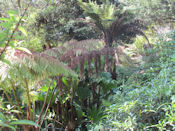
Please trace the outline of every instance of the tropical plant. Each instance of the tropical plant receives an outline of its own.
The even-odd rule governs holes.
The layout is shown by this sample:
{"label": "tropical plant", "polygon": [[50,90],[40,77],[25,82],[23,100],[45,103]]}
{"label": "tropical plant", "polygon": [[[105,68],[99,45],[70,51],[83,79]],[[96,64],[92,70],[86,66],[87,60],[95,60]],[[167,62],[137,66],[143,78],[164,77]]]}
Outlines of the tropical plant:
{"label": "tropical plant", "polygon": [[135,36],[135,34],[142,34],[143,36],[143,32],[140,29],[144,27],[138,19],[135,19],[135,17],[131,10],[128,10],[121,5],[117,4],[110,4],[112,3],[108,1],[110,0],[106,0],[103,4],[99,5],[96,2],[90,1],[88,3],[84,2],[81,0],[79,0],[79,4],[80,6],[84,11],[85,15],[90,17],[98,28],[104,33],[104,40],[106,44],[106,46],[111,47],[114,40],[121,40],[124,36],[125,38],[128,36]]}
{"label": "tropical plant", "polygon": [[[3,127],[5,131],[5,128],[9,128],[15,131],[17,130],[17,125],[23,125],[21,126],[25,125],[29,125],[38,127],[40,126],[35,123],[35,122],[27,120],[15,120],[17,119],[11,120],[9,119],[10,117],[7,118],[7,115],[4,115],[4,114],[0,112],[0,126],[3,130]],[[10,111],[9,113],[11,113]]]}

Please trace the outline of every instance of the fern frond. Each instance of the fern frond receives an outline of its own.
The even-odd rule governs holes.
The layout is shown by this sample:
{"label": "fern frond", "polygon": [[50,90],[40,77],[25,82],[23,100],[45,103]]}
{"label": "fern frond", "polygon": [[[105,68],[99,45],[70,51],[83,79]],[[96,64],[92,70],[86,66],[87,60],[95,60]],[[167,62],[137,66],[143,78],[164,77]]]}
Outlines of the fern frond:
{"label": "fern frond", "polygon": [[7,58],[5,58],[11,62],[12,66],[7,65],[7,64],[0,61],[0,74],[1,78],[3,75],[3,81],[7,79],[8,78],[13,79],[17,79],[22,80],[26,78],[27,79],[31,82],[38,81],[36,80],[47,78],[45,77],[57,76],[60,74],[61,74],[68,77],[69,76],[76,78],[78,77],[77,74],[68,67],[61,62],[59,60],[45,54],[38,53],[32,52],[32,55],[22,52],[24,51],[15,50],[11,50],[10,49],[11,53],[7,55],[6,54]]}
{"label": "fern frond", "polygon": [[52,56],[60,60],[61,60],[64,55],[65,57],[65,54],[69,54],[70,51],[75,52],[73,53],[79,55],[85,53],[86,53],[91,51],[100,49],[104,47],[104,46],[101,40],[95,39],[88,39],[90,40],[85,40],[79,41],[75,40],[71,40],[67,42],[66,42],[61,46],[49,49],[44,51],[43,54],[48,54],[46,55]]}
{"label": "fern frond", "polygon": [[88,3],[84,2],[81,1],[83,0],[79,0],[79,4],[80,6],[84,11],[85,15],[90,16],[96,25],[102,30],[103,30],[110,27],[110,26],[113,22],[115,20],[115,16],[116,10],[115,5],[111,4],[110,4],[109,0],[105,0],[107,1],[103,4],[102,5],[98,5],[97,3],[90,0]]}
{"label": "fern frond", "polygon": [[90,0],[89,2],[82,2],[82,0],[79,0],[79,4],[82,9],[83,9],[86,16],[90,17],[98,28],[103,32],[105,36],[104,35],[105,42],[107,46],[111,47],[114,40],[118,42],[117,40],[126,41],[124,42],[129,42],[130,39],[138,34],[142,35],[141,30],[146,28],[146,25],[143,24],[141,20],[136,19],[136,17],[133,13],[131,9],[127,9],[123,7],[125,6],[112,4],[108,1],[110,0],[104,0],[106,1],[102,4],[98,5],[97,3]]}

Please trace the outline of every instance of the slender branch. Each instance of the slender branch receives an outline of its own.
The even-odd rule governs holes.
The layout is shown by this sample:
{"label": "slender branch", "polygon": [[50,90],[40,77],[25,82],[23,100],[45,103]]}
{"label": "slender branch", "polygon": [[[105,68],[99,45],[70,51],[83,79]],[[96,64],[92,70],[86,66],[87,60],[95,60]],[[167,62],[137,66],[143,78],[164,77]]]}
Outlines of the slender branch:
{"label": "slender branch", "polygon": [[16,26],[12,33],[10,37],[5,45],[5,46],[0,52],[0,60],[2,56],[2,55],[6,50],[9,45],[11,40],[12,40],[14,35],[18,28],[22,20],[22,19],[27,11],[27,10],[29,6],[29,3],[28,5],[24,11],[24,12],[16,25]]}
{"label": "slender branch", "polygon": [[36,108],[35,101],[32,102],[33,106],[33,120],[35,121],[36,112]]}
{"label": "slender branch", "polygon": [[33,119],[31,108],[31,103],[29,102],[31,102],[30,98],[30,94],[29,91],[30,93],[28,83],[26,78],[25,77],[25,81],[27,92],[27,100],[28,98],[27,103],[29,111],[30,119],[30,120],[34,120]]}
{"label": "slender branch", "polygon": [[50,89],[49,87],[45,98],[44,103],[41,110],[37,123],[38,125],[41,119],[42,114],[46,105],[47,100]]}
{"label": "slender branch", "polygon": [[46,109],[43,119],[41,122],[40,127],[40,129],[42,125],[47,114],[47,112],[49,108],[54,94],[55,90],[57,87],[58,86],[55,86],[52,92],[52,94]]}
{"label": "slender branch", "polygon": [[47,114],[47,112],[50,106],[52,99],[54,95],[54,93],[56,89],[60,83],[62,76],[59,76],[59,79],[57,84],[54,88],[52,92],[51,97],[47,106],[43,119],[41,122],[40,127],[40,129],[42,125]]}
{"label": "slender branch", "polygon": [[52,127],[52,131],[55,131],[54,124],[52,123],[48,124],[47,126],[43,131],[49,130],[47,129],[51,126]]}
{"label": "slender branch", "polygon": [[6,91],[4,90],[3,90],[11,106],[13,106],[13,103],[10,97]]}
{"label": "slender branch", "polygon": [[13,94],[17,103],[18,108],[22,115],[22,118],[24,118],[23,113],[21,107],[19,103],[19,101],[16,94],[14,87],[14,83],[12,82],[11,81]]}

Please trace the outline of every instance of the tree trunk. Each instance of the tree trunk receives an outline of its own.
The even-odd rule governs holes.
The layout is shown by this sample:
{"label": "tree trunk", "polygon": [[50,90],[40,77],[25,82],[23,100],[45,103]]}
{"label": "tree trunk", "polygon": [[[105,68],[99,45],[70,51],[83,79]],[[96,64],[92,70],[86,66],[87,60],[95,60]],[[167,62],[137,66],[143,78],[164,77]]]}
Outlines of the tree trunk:
{"label": "tree trunk", "polygon": [[110,31],[111,30],[105,30],[104,33],[104,40],[106,44],[106,47],[112,47],[113,37]]}

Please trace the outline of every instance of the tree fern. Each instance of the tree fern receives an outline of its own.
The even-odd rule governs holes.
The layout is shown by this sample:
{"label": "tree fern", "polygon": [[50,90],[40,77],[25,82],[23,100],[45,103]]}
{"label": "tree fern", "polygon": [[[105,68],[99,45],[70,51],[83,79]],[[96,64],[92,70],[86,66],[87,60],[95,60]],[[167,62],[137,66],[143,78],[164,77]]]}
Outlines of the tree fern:
{"label": "tree fern", "polygon": [[[3,76],[3,79],[1,79],[0,84],[1,89],[3,90],[10,103],[11,106],[16,105],[16,104],[14,104],[11,98],[11,94],[13,97],[14,94],[16,103],[17,103],[18,109],[21,109],[15,90],[15,88],[19,87],[23,89],[24,94],[26,94],[27,98],[27,119],[30,120],[34,120],[33,116],[32,107],[31,100],[32,102],[31,95],[31,87],[38,82],[47,78],[55,76],[59,77],[61,74],[67,77],[71,76],[72,80],[76,79],[77,81],[78,77],[75,72],[65,65],[58,60],[45,54],[37,53],[34,52],[30,54],[20,50],[10,49],[9,49],[6,55],[6,59],[10,61],[12,63],[9,65],[0,61],[0,76]],[[19,119],[21,119],[21,115],[17,114]],[[25,102],[25,96],[21,101]],[[13,95],[11,92],[12,89],[13,93]],[[5,66],[8,68],[3,68]]]}
{"label": "tree fern", "polygon": [[115,19],[115,5],[111,5],[109,1],[110,0],[107,0],[105,4],[99,5],[95,2],[91,1],[88,2],[90,3],[82,2],[82,0],[79,0],[79,4],[84,10],[85,15],[89,16],[90,17],[94,20],[94,23],[102,30],[103,30],[110,27],[110,26]]}
{"label": "tree fern", "polygon": [[94,22],[97,27],[104,33],[104,37],[106,45],[107,46],[111,47],[114,40],[117,39],[127,38],[127,36],[133,37],[134,36],[137,34],[144,34],[140,31],[143,27],[143,26],[139,20],[135,19],[135,17],[131,11],[129,10],[127,10],[122,6],[118,4],[117,6],[114,4],[112,4],[108,1],[110,0],[106,0],[103,4],[99,5],[97,3],[90,0],[88,3],[84,2],[81,1],[83,0],[79,0],[79,4],[80,6],[84,11],[85,15],[91,18]]}
{"label": "tree fern", "polygon": [[[32,82],[41,79],[52,76],[57,76],[60,74],[64,75],[65,76],[70,76],[76,78],[77,78],[77,74],[68,67],[59,61],[59,60],[45,54],[37,53],[35,53],[29,54],[19,50],[8,50],[9,54],[7,54],[7,60],[9,60],[10,61],[12,65],[11,66],[6,64],[1,61],[0,62],[0,76],[4,79],[0,79],[3,80],[3,81],[10,78],[13,79],[14,79],[18,78],[22,80],[25,78]],[[11,77],[5,77],[9,75]]]}

